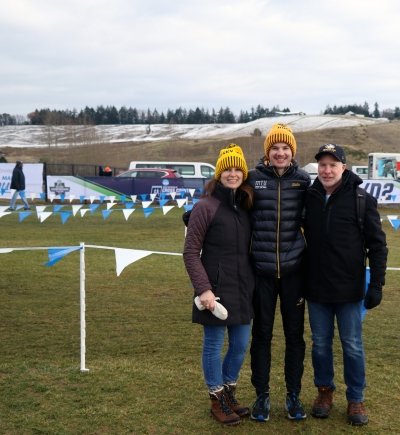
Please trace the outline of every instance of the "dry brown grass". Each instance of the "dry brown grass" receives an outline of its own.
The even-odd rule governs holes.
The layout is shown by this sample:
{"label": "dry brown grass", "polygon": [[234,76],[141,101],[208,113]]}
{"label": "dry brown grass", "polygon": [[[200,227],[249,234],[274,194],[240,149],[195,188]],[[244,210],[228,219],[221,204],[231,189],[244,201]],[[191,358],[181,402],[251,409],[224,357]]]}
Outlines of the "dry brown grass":
{"label": "dry brown grass", "polygon": [[[29,162],[67,163],[107,164],[119,168],[126,168],[131,160],[156,160],[201,161],[214,163],[219,149],[229,143],[234,142],[242,146],[249,164],[252,168],[262,155],[264,137],[247,136],[233,139],[219,140],[181,140],[175,139],[153,142],[142,142],[102,143],[90,145],[62,147],[18,148],[6,147],[2,149],[8,161],[12,162],[19,159]],[[319,146],[325,143],[337,143],[343,145],[347,151],[348,164],[367,164],[367,155],[371,152],[399,152],[400,122],[395,121],[389,123],[366,126],[325,129],[297,133],[296,137],[298,146],[297,159],[301,166],[313,161],[315,153]]]}

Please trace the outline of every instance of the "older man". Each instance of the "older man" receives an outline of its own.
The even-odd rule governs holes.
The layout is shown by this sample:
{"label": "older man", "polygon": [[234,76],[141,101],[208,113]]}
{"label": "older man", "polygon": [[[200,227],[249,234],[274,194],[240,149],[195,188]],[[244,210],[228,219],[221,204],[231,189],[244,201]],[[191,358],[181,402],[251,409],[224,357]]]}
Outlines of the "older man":
{"label": "older man", "polygon": [[[363,181],[356,175],[346,169],[346,158],[343,148],[333,143],[321,146],[315,157],[318,163],[318,177],[307,192],[306,203],[305,232],[307,243],[307,268],[308,274],[306,290],[309,318],[312,334],[312,360],[314,371],[314,382],[318,390],[318,395],[314,402],[311,414],[317,418],[327,418],[332,406],[335,387],[332,343],[334,334],[334,323],[336,319],[343,352],[344,378],[346,384],[347,412],[348,423],[355,425],[364,425],[369,422],[364,402],[365,374],[365,359],[362,338],[362,303],[368,310],[376,307],[381,301],[385,275],[387,256],[386,237],[381,227],[381,223],[375,199],[364,191],[359,192],[358,187]],[[365,195],[365,213],[363,225],[358,222],[357,199],[358,194]],[[365,276],[365,267],[367,257],[369,262],[371,277],[368,291],[364,300]]]}

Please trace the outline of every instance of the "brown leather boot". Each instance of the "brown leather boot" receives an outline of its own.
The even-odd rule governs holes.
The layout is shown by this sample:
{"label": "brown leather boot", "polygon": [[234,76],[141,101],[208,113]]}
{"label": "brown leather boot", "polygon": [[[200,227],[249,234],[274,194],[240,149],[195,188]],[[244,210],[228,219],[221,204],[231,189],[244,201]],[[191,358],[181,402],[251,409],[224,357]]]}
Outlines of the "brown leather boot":
{"label": "brown leather boot", "polygon": [[347,419],[349,424],[359,426],[368,424],[368,417],[366,409],[363,402],[348,402],[347,413]]}
{"label": "brown leather boot", "polygon": [[219,422],[227,426],[236,425],[240,424],[240,417],[229,407],[227,399],[225,395],[224,389],[218,390],[220,391],[208,392],[211,400],[211,415]]}
{"label": "brown leather boot", "polygon": [[330,387],[318,387],[318,395],[314,402],[311,413],[312,416],[318,418],[327,418],[333,405],[333,392],[334,390]]}
{"label": "brown leather boot", "polygon": [[236,388],[236,383],[232,383],[230,384],[224,384],[225,398],[226,396],[228,404],[233,411],[241,418],[249,416],[251,410],[247,407],[240,405],[235,396]]}

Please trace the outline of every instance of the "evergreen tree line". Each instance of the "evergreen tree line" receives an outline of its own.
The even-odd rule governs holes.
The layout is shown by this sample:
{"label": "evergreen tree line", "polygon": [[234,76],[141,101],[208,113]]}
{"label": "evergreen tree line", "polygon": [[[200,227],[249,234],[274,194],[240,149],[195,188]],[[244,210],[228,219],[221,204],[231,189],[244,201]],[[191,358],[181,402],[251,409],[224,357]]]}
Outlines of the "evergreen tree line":
{"label": "evergreen tree line", "polygon": [[[87,107],[79,112],[75,110],[63,110],[37,109],[27,115],[28,121],[24,124],[39,125],[96,125],[119,124],[205,124],[220,123],[224,124],[237,123],[243,123],[265,117],[269,117],[275,116],[275,112],[281,110],[275,106],[271,109],[259,105],[249,111],[241,111],[237,118],[229,107],[222,108],[218,111],[213,110],[211,111],[198,107],[194,110],[180,107],[174,110],[168,109],[166,113],[157,111],[157,109],[145,111],[130,107],[128,108],[124,106],[118,110],[115,106],[101,106],[95,108]],[[0,116],[0,125],[14,125],[22,123],[10,115],[4,114]],[[283,112],[291,112],[287,107]]]}
{"label": "evergreen tree line", "polygon": [[[228,107],[210,111],[203,108],[187,109],[180,107],[174,110],[168,109],[166,113],[148,109],[146,111],[124,106],[118,109],[114,106],[106,106],[100,105],[95,109],[87,106],[82,110],[65,110],[37,109],[27,115],[28,122],[22,115],[13,116],[6,113],[0,114],[0,126],[25,124],[36,125],[96,125],[119,124],[180,124],[245,123],[266,117],[276,116],[276,112],[290,113],[289,107],[280,111],[279,106],[274,106],[270,109],[259,105],[249,111],[241,110],[238,117]],[[338,115],[353,112],[354,114],[377,118],[384,117],[391,119],[400,119],[400,108],[388,109],[381,112],[377,103],[374,104],[374,111],[370,111],[368,103],[366,101],[363,105],[327,106],[323,114]]]}
{"label": "evergreen tree line", "polygon": [[357,105],[355,104],[342,106],[338,106],[334,105],[333,107],[327,106],[326,110],[324,111],[324,115],[334,115],[347,114],[348,112],[352,112],[357,115],[362,115],[366,117],[370,117],[377,118],[383,117],[391,119],[400,119],[400,108],[395,106],[395,109],[386,109],[381,112],[379,108],[377,101],[374,105],[374,109],[371,113],[369,106],[367,102],[362,105]]}

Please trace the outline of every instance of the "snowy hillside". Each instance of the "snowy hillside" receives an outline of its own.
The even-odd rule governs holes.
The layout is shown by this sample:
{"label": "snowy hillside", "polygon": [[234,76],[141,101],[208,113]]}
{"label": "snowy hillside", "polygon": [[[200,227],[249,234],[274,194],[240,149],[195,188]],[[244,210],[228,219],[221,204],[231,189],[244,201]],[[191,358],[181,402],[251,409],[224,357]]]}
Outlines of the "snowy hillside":
{"label": "snowy hillside", "polygon": [[377,119],[354,116],[314,115],[288,115],[270,118],[264,118],[244,124],[165,125],[161,124],[148,126],[144,125],[110,125],[88,126],[6,126],[0,127],[0,147],[40,147],[52,145],[60,146],[67,145],[79,145],[102,142],[107,143],[152,141],[178,139],[228,139],[243,136],[249,136],[258,128],[264,136],[274,123],[280,122],[288,124],[295,132],[331,128],[361,126],[389,122],[386,118]]}

